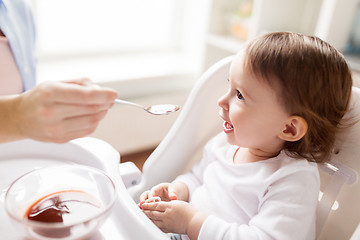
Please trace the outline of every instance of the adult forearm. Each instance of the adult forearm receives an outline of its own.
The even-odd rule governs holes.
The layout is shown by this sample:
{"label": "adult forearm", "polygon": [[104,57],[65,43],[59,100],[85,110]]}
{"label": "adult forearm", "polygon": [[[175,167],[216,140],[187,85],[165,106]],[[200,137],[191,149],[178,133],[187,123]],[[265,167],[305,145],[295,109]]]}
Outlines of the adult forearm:
{"label": "adult forearm", "polygon": [[16,120],[17,108],[17,103],[19,100],[19,96],[17,95],[10,95],[8,96],[1,96],[0,99],[0,143],[8,142],[18,140],[24,138],[19,130],[18,123]]}

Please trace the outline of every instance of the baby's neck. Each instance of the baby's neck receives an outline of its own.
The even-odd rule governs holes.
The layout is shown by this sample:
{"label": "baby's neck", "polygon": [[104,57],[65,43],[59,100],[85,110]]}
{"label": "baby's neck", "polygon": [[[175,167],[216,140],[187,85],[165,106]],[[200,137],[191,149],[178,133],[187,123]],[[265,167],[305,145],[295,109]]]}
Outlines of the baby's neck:
{"label": "baby's neck", "polygon": [[278,155],[279,153],[279,151],[272,153],[262,151],[258,149],[239,148],[236,152],[234,156],[233,161],[235,164],[246,163],[248,163],[262,161],[272,158]]}

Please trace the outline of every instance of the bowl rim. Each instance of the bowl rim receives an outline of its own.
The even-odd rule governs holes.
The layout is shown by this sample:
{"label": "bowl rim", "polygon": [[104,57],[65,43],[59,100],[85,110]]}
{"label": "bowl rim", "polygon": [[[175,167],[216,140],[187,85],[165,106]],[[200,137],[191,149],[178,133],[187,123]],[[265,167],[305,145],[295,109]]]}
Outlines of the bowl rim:
{"label": "bowl rim", "polygon": [[[67,165],[58,165],[54,166],[37,168],[25,173],[21,175],[12,182],[9,186],[5,195],[4,203],[5,209],[9,217],[18,222],[27,226],[34,227],[41,227],[52,228],[56,229],[67,228],[77,225],[81,224],[85,224],[93,220],[98,218],[103,215],[106,215],[114,205],[117,198],[117,191],[116,186],[114,182],[110,176],[104,171],[100,169],[94,167],[78,164],[71,164]],[[55,169],[59,170],[72,169],[76,169],[89,170],[100,174],[105,176],[110,183],[113,189],[111,202],[101,210],[101,212],[94,215],[89,218],[86,218],[66,225],[66,224],[60,222],[56,223],[41,222],[29,219],[25,217],[26,211],[22,219],[12,214],[8,208],[8,194],[12,187],[19,181],[24,177],[39,171],[45,171],[48,169]]]}

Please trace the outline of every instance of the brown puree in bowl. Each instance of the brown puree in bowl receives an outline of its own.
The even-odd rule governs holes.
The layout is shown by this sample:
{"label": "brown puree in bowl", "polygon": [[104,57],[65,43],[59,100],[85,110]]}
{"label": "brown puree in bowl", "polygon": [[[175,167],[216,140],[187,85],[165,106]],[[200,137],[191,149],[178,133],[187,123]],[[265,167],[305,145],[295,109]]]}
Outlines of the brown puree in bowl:
{"label": "brown puree in bowl", "polygon": [[75,190],[67,190],[65,191],[61,191],[50,194],[43,197],[38,200],[30,206],[25,215],[29,220],[48,223],[62,223],[65,225],[69,225],[80,222],[83,220],[87,220],[99,214],[102,210],[102,206],[99,200],[98,200],[90,194],[83,191]]}

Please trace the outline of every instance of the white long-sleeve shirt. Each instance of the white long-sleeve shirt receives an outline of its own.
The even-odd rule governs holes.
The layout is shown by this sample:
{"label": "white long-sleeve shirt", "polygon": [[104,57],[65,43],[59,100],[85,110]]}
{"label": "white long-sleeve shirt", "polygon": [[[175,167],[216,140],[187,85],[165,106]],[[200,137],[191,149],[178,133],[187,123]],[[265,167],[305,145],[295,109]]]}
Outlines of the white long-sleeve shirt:
{"label": "white long-sleeve shirt", "polygon": [[234,164],[232,159],[238,147],[227,143],[225,135],[220,133],[205,146],[202,160],[196,165],[192,169],[189,173],[180,176],[174,181],[181,181],[188,186],[190,197],[189,202],[202,211],[210,214],[201,227],[198,239],[210,240],[229,239],[244,240],[259,239],[293,240],[300,239],[308,240],[315,239],[315,219],[317,202],[320,185],[319,174],[316,164],[303,159],[295,159],[288,156],[283,151],[276,157],[266,160],[252,163]]}

